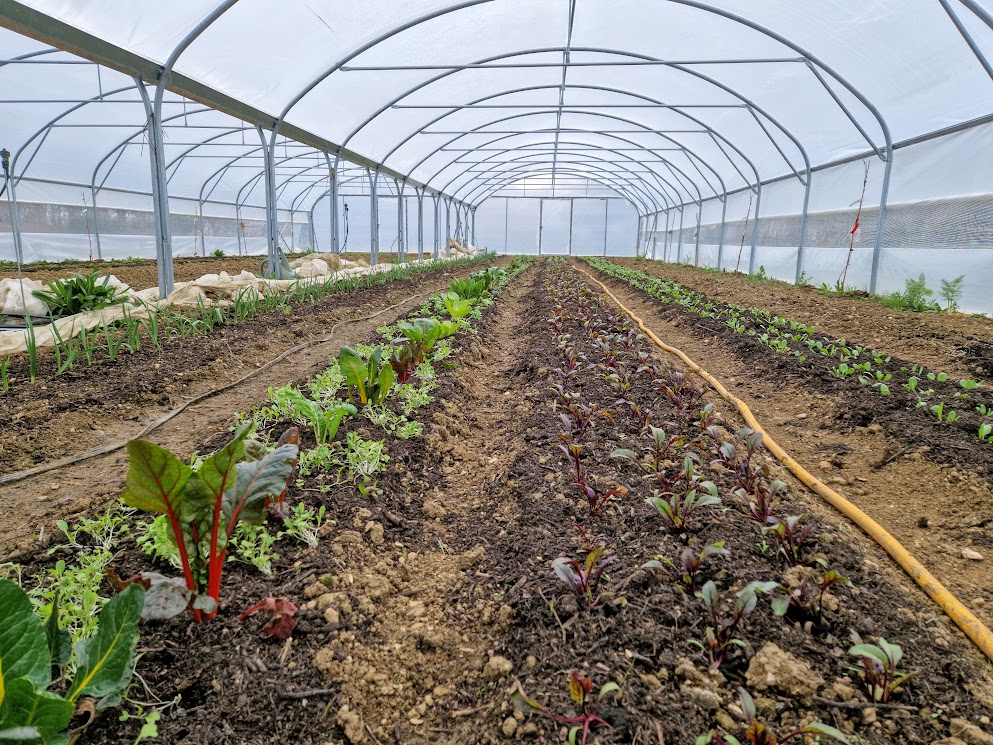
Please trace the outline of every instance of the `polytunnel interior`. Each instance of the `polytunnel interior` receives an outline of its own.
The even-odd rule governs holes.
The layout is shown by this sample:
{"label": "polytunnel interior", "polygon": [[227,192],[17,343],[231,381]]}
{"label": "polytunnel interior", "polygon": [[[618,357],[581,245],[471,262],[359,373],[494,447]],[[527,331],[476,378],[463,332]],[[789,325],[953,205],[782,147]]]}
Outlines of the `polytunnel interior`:
{"label": "polytunnel interior", "polygon": [[172,256],[309,250],[390,252],[417,257],[445,253],[450,237],[502,252],[634,255],[804,281],[832,283],[847,261],[853,283],[875,293],[902,288],[905,278],[968,276],[962,308],[987,312],[993,241],[993,63],[993,14],[988,0],[738,1],[658,0],[491,0],[339,3],[326,1],[182,0],[164,8],[130,0],[4,2],[0,3],[2,146],[11,152],[6,208],[0,212],[0,251],[6,260],[156,256],[162,294],[172,287]]}

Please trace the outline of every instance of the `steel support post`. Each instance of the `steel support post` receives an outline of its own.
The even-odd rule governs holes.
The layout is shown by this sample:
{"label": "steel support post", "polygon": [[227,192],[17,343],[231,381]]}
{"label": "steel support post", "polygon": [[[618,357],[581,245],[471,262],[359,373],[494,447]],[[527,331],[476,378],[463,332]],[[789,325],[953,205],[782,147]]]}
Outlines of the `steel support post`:
{"label": "steel support post", "polygon": [[699,267],[700,265],[700,235],[701,231],[702,209],[703,205],[701,200],[698,207],[695,242],[694,266]]}
{"label": "steel support post", "polygon": [[798,244],[798,249],[795,279],[795,284],[799,285],[803,271],[803,262],[808,220],[809,203],[811,190],[811,184],[812,172],[809,168],[807,171],[802,215],[800,232]]}
{"label": "steel support post", "polygon": [[403,194],[406,184],[406,180],[402,184],[398,182],[398,214],[397,218],[398,222],[397,229],[397,258],[400,263],[405,262],[405,247],[404,222],[404,198]]}
{"label": "steel support post", "polygon": [[136,78],[138,89],[145,107],[148,131],[154,223],[155,227],[157,272],[160,299],[164,299],[174,290],[174,280],[171,230],[164,153],[164,143],[161,124],[161,105],[155,106],[150,98],[143,82]]}
{"label": "steel support post", "polygon": [[507,255],[509,248],[509,198],[505,198],[505,224],[504,247],[504,254]]}
{"label": "steel support post", "polygon": [[478,245],[476,235],[476,207],[471,207],[471,243],[474,247]]}
{"label": "steel support post", "polygon": [[684,213],[685,205],[680,205],[679,210],[679,218],[678,239],[676,253],[677,259],[676,264],[681,263],[681,254],[683,239]]}
{"label": "steel support post", "polygon": [[722,204],[722,215],[721,219],[717,267],[719,271],[723,271],[723,256],[725,237],[727,203],[728,196],[726,192]]}
{"label": "steel support post", "polygon": [[338,254],[342,252],[338,214],[339,179],[338,177],[341,162],[340,157],[336,156],[332,181],[330,188],[331,207],[334,218],[332,222],[332,252]]}
{"label": "steel support post", "polygon": [[607,254],[608,238],[609,209],[610,200],[605,198],[604,228],[603,251],[603,255],[605,258]]}
{"label": "steel support post", "polygon": [[543,207],[544,199],[539,199],[539,210],[537,252],[538,256],[541,256],[542,252],[543,219]]}
{"label": "steel support post", "polygon": [[869,290],[869,294],[875,294],[877,290],[879,268],[880,264],[882,242],[884,231],[884,227],[893,160],[893,151],[891,147],[884,148],[885,160],[883,182],[881,190],[877,227],[873,251]]}
{"label": "steel support post", "polygon": [[374,172],[367,168],[367,173],[370,183],[370,266],[376,266],[378,262],[379,248],[378,194],[378,178],[379,174],[378,170]]}
{"label": "steel support post", "polygon": [[96,190],[95,185],[91,183],[91,197],[93,212],[93,227],[98,261],[102,259],[102,252],[101,239],[99,229],[97,204],[96,199]]}
{"label": "steel support post", "polygon": [[[242,250],[242,239],[244,238],[243,231],[240,208],[240,205],[236,204],[235,206],[236,218],[236,224],[235,228],[236,236],[236,240],[239,256],[243,255]],[[247,254],[247,246],[246,244],[244,253]]]}
{"label": "steel support post", "polygon": [[[199,227],[201,247],[202,257],[206,258],[205,231],[203,209],[203,201],[198,199],[198,205],[197,216],[199,223]],[[194,256],[196,247],[194,243]]]}
{"label": "steel support post", "polygon": [[445,199],[445,216],[446,220],[445,241],[444,247],[445,251],[445,257],[449,259],[451,250],[450,243],[452,235],[451,230],[451,217],[452,199]]}
{"label": "steel support post", "polygon": [[748,265],[749,267],[748,272],[750,276],[755,273],[755,266],[757,247],[761,203],[762,187],[761,181],[757,185],[756,206],[752,229],[751,251]]}
{"label": "steel support post", "polygon": [[569,224],[568,247],[568,255],[572,257],[573,251],[573,236],[574,214],[574,199],[570,199]]}
{"label": "steel support post", "polygon": [[433,195],[434,209],[434,236],[433,259],[437,261],[440,257],[440,213],[439,209],[441,200],[438,195]]}
{"label": "steel support post", "polygon": [[418,261],[423,261],[424,255],[424,211],[423,207],[424,191],[424,187],[417,189],[417,199],[418,209],[417,213],[418,235]]}

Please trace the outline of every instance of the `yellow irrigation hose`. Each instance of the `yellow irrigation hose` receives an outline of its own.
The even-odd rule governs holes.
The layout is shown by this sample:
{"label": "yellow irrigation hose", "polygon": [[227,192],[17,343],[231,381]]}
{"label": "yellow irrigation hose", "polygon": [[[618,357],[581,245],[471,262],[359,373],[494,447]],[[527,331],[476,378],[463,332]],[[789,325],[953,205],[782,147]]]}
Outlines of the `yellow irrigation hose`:
{"label": "yellow irrigation hose", "polygon": [[803,483],[858,526],[883,548],[943,610],[989,659],[993,662],[993,633],[885,529],[860,509],[807,471],[764,430],[746,404],[727,390],[719,380],[698,365],[682,351],[663,342],[601,282],[584,270],[579,270],[599,286],[638,326],[659,348],[677,357],[693,372],[708,382],[723,399],[735,405],[750,428],[762,434],[763,443],[770,453]]}

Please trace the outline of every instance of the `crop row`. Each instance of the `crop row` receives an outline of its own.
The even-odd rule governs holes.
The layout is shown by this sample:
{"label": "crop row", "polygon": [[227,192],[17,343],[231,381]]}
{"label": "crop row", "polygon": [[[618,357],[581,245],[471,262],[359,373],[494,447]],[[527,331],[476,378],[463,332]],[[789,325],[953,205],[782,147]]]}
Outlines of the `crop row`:
{"label": "crop row", "polygon": [[931,371],[917,364],[895,360],[890,354],[842,339],[834,339],[819,333],[814,328],[758,308],[747,308],[724,302],[719,302],[684,287],[675,281],[656,277],[597,258],[589,258],[590,265],[611,276],[621,279],[666,304],[673,304],[696,316],[723,322],[729,332],[751,339],[778,354],[793,357],[802,369],[829,374],[834,378],[874,390],[882,397],[896,396],[908,410],[918,411],[935,426],[954,426],[981,443],[993,445],[993,402],[982,382],[970,379],[953,379],[948,373]]}
{"label": "crop row", "polygon": [[[566,592],[552,606],[553,614],[567,596],[577,613],[570,626],[622,618],[634,598],[621,593],[647,574],[649,588],[661,587],[680,596],[679,627],[697,631],[684,641],[711,673],[740,677],[751,653],[749,624],[794,623],[818,641],[841,635],[847,614],[838,591],[852,584],[830,564],[821,544],[821,531],[807,514],[792,510],[786,483],[773,478],[762,454],[760,434],[747,429],[729,435],[695,376],[659,364],[627,317],[590,288],[578,273],[555,264],[544,285],[552,306],[548,327],[557,347],[558,365],[552,373],[555,402],[563,426],[558,443],[571,487],[585,505],[586,516],[574,525],[582,550],[557,557],[550,568]],[[600,711],[621,697],[621,681],[610,681],[594,692],[594,681],[576,668],[569,672],[567,684],[573,708],[561,712],[529,695],[518,682],[515,696],[519,705],[569,727],[569,742],[585,742],[591,729],[608,726]],[[850,647],[852,686],[861,688],[868,704],[885,704],[898,695],[909,676],[901,671],[902,648],[879,637],[874,644],[859,642]],[[744,740],[753,743],[803,741],[808,735],[847,743],[858,739],[816,720],[780,727],[758,713],[752,694],[740,685],[738,693]],[[658,537],[668,550],[641,556],[638,565],[624,567],[622,548],[630,552],[632,521]],[[740,743],[736,733],[712,730],[700,735],[697,743]],[[742,524],[751,525],[751,540],[741,540]],[[776,579],[755,579],[773,573]]]}
{"label": "crop row", "polygon": [[[134,315],[125,311],[123,318],[90,330],[84,328],[64,339],[55,324],[51,327],[55,338],[51,374],[61,375],[84,363],[89,366],[105,361],[112,362],[120,356],[139,352],[144,345],[162,354],[170,343],[197,336],[207,336],[219,327],[243,322],[270,312],[289,314],[295,304],[312,303],[334,294],[345,294],[439,269],[436,263],[413,263],[394,266],[386,271],[355,277],[330,278],[325,281],[300,280],[283,292],[260,293],[254,287],[242,289],[229,303],[206,303],[201,299],[193,309],[179,311],[142,302],[143,313]],[[40,349],[35,340],[34,327],[28,325],[25,359],[19,366],[10,355],[0,361],[0,390],[7,391],[12,384],[27,381],[34,383],[41,374],[39,359]],[[107,298],[100,295],[101,286],[92,275],[79,275],[76,279],[65,282],[65,293],[73,295],[73,313],[120,304],[123,300],[114,296],[112,288],[102,288],[111,293]],[[473,265],[490,260],[485,255],[446,262],[445,268]]]}
{"label": "crop row", "polygon": [[[8,579],[0,579],[0,613],[9,625],[0,636],[3,682],[0,739],[53,743],[69,742],[66,728],[75,710],[89,700],[97,712],[125,701],[134,669],[139,619],[164,620],[186,614],[197,624],[210,621],[221,611],[224,568],[229,561],[250,564],[265,576],[274,574],[275,547],[285,540],[314,547],[328,531],[326,498],[337,487],[355,487],[365,494],[376,491],[375,476],[389,460],[388,437],[413,438],[424,432],[415,412],[431,402],[439,365],[449,365],[456,333],[469,332],[499,291],[527,265],[519,261],[509,272],[493,267],[450,283],[450,290],[424,303],[412,317],[378,330],[385,342],[375,346],[342,347],[336,360],[302,387],[270,388],[266,403],[238,416],[231,441],[209,455],[195,454],[189,463],[149,441],[132,441],[128,446],[130,465],[120,506],[73,526],[58,523],[66,540],[48,551],[62,557],[40,576],[24,577],[20,564],[0,565]],[[239,616],[265,615],[264,633],[283,640],[293,635],[297,606],[289,597],[266,597]],[[112,566],[130,544],[139,547],[157,567],[126,579],[118,578]],[[382,440],[365,439],[352,427],[342,439],[337,432],[352,419],[365,419],[388,434]],[[317,508],[288,502],[292,492],[320,493]],[[152,728],[168,704],[139,711]],[[116,593],[109,601],[102,592],[105,579]],[[152,520],[141,519],[141,512],[156,515]]]}

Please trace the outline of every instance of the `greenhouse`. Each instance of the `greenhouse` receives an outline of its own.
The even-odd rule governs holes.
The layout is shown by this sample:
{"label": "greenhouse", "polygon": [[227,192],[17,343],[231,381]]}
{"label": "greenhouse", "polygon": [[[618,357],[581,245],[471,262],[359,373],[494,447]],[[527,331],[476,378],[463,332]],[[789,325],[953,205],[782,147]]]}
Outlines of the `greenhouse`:
{"label": "greenhouse", "polygon": [[993,741],[993,281],[993,0],[439,0],[335,2],[328,0],[0,0],[0,495],[6,516],[0,544],[0,741],[20,743],[568,743],[572,745],[987,744]]}

